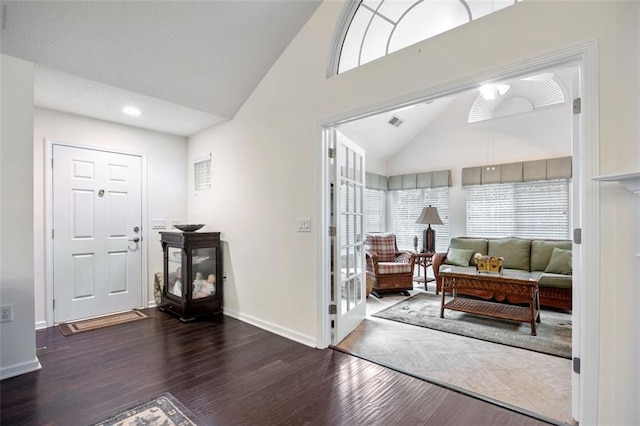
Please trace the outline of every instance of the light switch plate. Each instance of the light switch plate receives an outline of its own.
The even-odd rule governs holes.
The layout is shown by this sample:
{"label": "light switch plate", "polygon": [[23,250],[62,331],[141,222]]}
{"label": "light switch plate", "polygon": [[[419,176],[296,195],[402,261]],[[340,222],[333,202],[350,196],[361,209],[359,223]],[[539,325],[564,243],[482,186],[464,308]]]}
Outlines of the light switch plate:
{"label": "light switch plate", "polygon": [[297,231],[300,232],[310,232],[311,230],[310,218],[298,218],[297,221]]}
{"label": "light switch plate", "polygon": [[166,229],[166,220],[164,219],[153,219],[152,222],[152,229]]}

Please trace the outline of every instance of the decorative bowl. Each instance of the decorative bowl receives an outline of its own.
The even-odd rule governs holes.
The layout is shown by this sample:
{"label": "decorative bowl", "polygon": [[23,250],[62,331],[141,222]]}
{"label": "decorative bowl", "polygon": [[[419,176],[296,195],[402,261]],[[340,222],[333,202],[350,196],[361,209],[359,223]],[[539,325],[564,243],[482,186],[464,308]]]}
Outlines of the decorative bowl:
{"label": "decorative bowl", "polygon": [[205,226],[204,224],[175,224],[174,227],[184,232],[193,232],[198,230]]}

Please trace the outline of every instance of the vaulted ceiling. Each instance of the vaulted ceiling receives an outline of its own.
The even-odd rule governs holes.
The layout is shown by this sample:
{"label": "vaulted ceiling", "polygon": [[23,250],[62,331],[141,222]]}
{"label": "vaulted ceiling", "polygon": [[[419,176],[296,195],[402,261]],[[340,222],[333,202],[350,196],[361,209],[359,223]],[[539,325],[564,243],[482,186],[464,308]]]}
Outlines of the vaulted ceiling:
{"label": "vaulted ceiling", "polygon": [[[232,118],[273,64],[320,4],[320,0],[138,1],[90,1],[4,1],[0,35],[0,49],[2,53],[35,63],[36,105],[186,136]],[[127,118],[121,114],[124,102],[138,105],[144,112],[139,118]]]}
{"label": "vaulted ceiling", "polygon": [[[35,63],[35,102],[37,106],[184,136],[188,136],[231,119],[320,4],[320,0],[100,1],[4,1],[0,10],[0,49],[2,53]],[[342,132],[365,148],[370,158],[389,159],[402,149],[450,105],[450,99],[440,99],[350,122],[341,128]],[[121,113],[125,105],[137,106],[143,113],[137,118]],[[388,121],[395,114],[405,122],[399,127],[391,126]]]}

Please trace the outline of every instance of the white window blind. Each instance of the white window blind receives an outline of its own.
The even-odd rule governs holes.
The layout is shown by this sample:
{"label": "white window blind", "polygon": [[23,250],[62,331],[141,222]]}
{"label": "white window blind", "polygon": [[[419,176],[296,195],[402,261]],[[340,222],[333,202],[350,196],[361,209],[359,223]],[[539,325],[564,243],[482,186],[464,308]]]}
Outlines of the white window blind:
{"label": "white window blind", "polygon": [[432,206],[437,208],[444,225],[430,225],[436,233],[436,251],[445,253],[449,244],[449,187],[441,188],[429,188],[391,191],[393,199],[391,216],[392,220],[392,231],[396,236],[397,244],[400,249],[413,249],[413,238],[417,235],[419,240],[418,251],[423,246],[423,232],[427,225],[415,223],[424,207]]}
{"label": "white window blind", "polygon": [[365,189],[365,200],[364,211],[365,215],[364,220],[364,226],[365,234],[373,232],[385,232],[385,215],[386,195],[385,191],[373,189]]}
{"label": "white window blind", "polygon": [[476,237],[509,237],[563,239],[569,238],[569,183],[567,179],[558,180],[470,186],[466,188],[467,196],[466,235]]}
{"label": "white window blind", "polygon": [[211,158],[207,158],[207,159],[195,162],[194,165],[194,182],[196,191],[206,190],[211,188]]}

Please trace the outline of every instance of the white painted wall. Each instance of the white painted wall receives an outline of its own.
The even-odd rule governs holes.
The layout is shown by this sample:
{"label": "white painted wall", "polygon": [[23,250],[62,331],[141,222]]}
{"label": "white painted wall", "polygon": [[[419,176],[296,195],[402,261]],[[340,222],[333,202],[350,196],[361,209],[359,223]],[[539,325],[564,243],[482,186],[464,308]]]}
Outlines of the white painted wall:
{"label": "white painted wall", "polygon": [[523,114],[475,123],[468,123],[469,111],[477,96],[477,92],[458,97],[419,135],[387,163],[387,169],[390,175],[450,169],[452,173],[452,187],[450,188],[449,229],[451,237],[466,235],[466,192],[461,186],[462,168],[568,156],[571,156],[571,128],[572,118],[570,98],[563,104]]}
{"label": "white painted wall", "polygon": [[[529,0],[328,80],[325,75],[328,51],[343,4],[327,0],[302,29],[232,121],[189,138],[189,160],[213,153],[213,190],[196,194],[189,182],[189,220],[207,223],[211,230],[220,230],[227,245],[224,311],[304,342],[317,342],[319,331],[317,321],[320,236],[324,231],[315,228],[320,222],[320,174],[319,123],[379,106],[480,73],[595,39],[598,45],[600,171],[610,173],[638,168],[640,132],[637,125],[636,103],[639,84],[637,77],[638,53],[627,39],[637,40],[640,17],[637,2],[584,1],[560,2]],[[598,389],[595,401],[590,401],[583,424],[639,424],[638,405],[630,401],[640,379],[637,361],[640,357],[638,325],[626,320],[636,314],[639,287],[634,255],[636,246],[632,232],[638,213],[637,201],[618,191],[602,188],[600,212],[603,231],[598,249],[602,264],[600,314],[601,341],[597,370],[583,373],[590,377],[597,375]],[[311,217],[313,233],[296,233],[296,217]]]}
{"label": "white painted wall", "polygon": [[150,302],[154,300],[153,285],[154,273],[162,271],[162,254],[158,230],[152,230],[152,219],[167,219],[167,230],[171,230],[170,219],[186,220],[187,215],[185,190],[187,183],[186,138],[52,110],[35,108],[33,147],[34,180],[33,199],[35,210],[34,224],[35,236],[35,263],[36,289],[35,293],[36,323],[38,327],[46,327],[45,290],[45,182],[44,176],[46,139],[58,142],[111,149],[146,155],[147,161],[147,201],[148,223],[142,225],[147,229],[148,276],[144,277],[149,287],[148,298]]}
{"label": "white painted wall", "polygon": [[33,256],[34,248],[33,229],[32,225],[34,213],[33,199],[23,194],[30,194],[33,186],[33,146],[31,142],[33,134],[33,64],[8,56],[0,55],[1,131],[0,154],[0,305],[13,305],[13,322],[0,323],[0,380],[41,368],[36,354],[34,323],[34,261]]}

